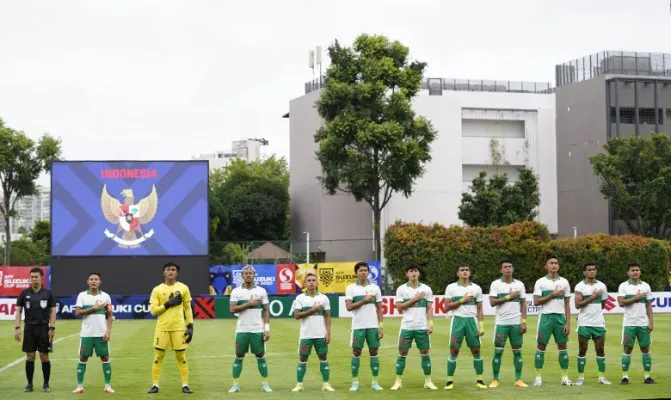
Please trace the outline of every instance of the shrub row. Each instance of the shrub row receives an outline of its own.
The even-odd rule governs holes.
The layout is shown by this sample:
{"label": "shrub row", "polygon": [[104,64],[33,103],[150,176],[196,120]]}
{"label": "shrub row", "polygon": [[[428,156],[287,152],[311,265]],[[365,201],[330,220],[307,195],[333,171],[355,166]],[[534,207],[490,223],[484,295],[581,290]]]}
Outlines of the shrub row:
{"label": "shrub row", "polygon": [[422,265],[422,281],[429,285],[436,294],[443,294],[447,284],[456,281],[456,267],[463,262],[471,267],[473,279],[487,293],[491,282],[500,276],[499,265],[501,260],[509,259],[515,267],[515,277],[525,283],[527,291],[532,291],[535,281],[546,274],[545,259],[550,254],[557,256],[560,263],[560,275],[567,278],[573,288],[583,277],[582,265],[587,262],[594,262],[599,268],[598,279],[605,283],[610,291],[617,291],[619,284],[627,279],[627,264],[635,262],[642,266],[642,278],[656,291],[664,290],[667,278],[671,246],[668,242],[631,235],[619,236],[600,234],[556,240],[552,240],[546,226],[535,222],[523,222],[496,228],[469,228],[399,223],[389,227],[385,235],[385,256],[388,270],[394,281],[395,287],[406,281],[404,267],[412,262]]}

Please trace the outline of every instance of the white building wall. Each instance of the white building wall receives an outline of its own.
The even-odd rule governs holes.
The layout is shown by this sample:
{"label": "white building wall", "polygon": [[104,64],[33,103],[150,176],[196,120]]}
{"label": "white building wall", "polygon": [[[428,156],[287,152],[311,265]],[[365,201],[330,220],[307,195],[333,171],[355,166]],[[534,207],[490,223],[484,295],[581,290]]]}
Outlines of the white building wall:
{"label": "white building wall", "polygon": [[557,232],[557,196],[554,109],[554,94],[448,91],[443,91],[442,96],[430,96],[425,91],[413,101],[415,113],[429,118],[439,135],[432,145],[432,161],[427,165],[425,175],[416,182],[415,190],[409,199],[395,194],[387,206],[382,224],[385,228],[400,219],[406,222],[437,223],[447,226],[463,224],[457,215],[462,192],[466,190],[472,179],[482,170],[493,173],[491,150],[492,139],[496,139],[504,160],[510,164],[499,167],[499,172],[507,172],[513,183],[517,178],[517,166],[529,166],[538,174],[541,194],[541,206],[538,220],[547,225],[551,232]]}

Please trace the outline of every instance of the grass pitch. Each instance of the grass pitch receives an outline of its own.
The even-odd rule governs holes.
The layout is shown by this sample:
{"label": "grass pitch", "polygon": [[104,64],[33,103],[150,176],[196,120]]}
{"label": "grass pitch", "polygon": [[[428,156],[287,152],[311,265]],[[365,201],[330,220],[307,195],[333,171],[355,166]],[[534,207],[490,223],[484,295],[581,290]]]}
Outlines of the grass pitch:
{"label": "grass pitch", "polygon": [[[423,379],[418,352],[413,348],[407,360],[403,388],[400,392],[388,391],[395,379],[396,342],[401,318],[385,319],[385,338],[382,342],[380,383],[385,389],[382,393],[370,390],[370,373],[368,357],[362,356],[360,375],[361,388],[357,394],[348,391],[351,382],[349,338],[350,319],[334,319],[330,349],[331,383],[336,393],[322,393],[318,362],[314,353],[308,364],[304,393],[290,393],[295,384],[296,376],[299,322],[291,319],[271,319],[271,339],[267,345],[267,359],[269,367],[269,382],[275,393],[265,394],[260,391],[260,380],[255,360],[251,354],[246,357],[240,382],[243,390],[235,395],[226,393],[230,386],[235,320],[196,320],[195,335],[187,354],[190,365],[190,385],[194,392],[190,397],[181,393],[179,377],[173,352],[167,352],[158,396],[145,394],[151,385],[152,345],[154,320],[117,320],[114,325],[111,346],[113,371],[112,384],[117,394],[107,395],[102,392],[103,386],[102,368],[98,359],[89,359],[85,382],[86,394],[72,395],[76,380],[79,321],[58,321],[55,349],[52,355],[51,394],[41,393],[42,378],[40,364],[36,362],[34,385],[37,391],[29,395],[22,392],[25,382],[24,364],[20,344],[13,341],[13,321],[0,321],[0,331],[5,332],[0,341],[0,399],[35,398],[66,399],[78,398],[91,399],[113,397],[125,399],[173,399],[179,397],[198,399],[238,398],[243,399],[262,398],[275,399],[293,397],[306,399],[314,395],[324,398],[389,398],[420,399],[446,397],[484,398],[494,396],[498,399],[536,399],[540,398],[565,399],[580,397],[593,399],[668,398],[671,392],[671,314],[656,314],[651,352],[653,363],[652,375],[658,385],[644,385],[640,351],[634,350],[629,374],[631,382],[628,386],[619,386],[621,350],[620,342],[621,315],[606,316],[609,333],[606,352],[607,362],[606,376],[614,385],[606,386],[596,384],[597,369],[593,348],[589,350],[586,371],[586,385],[581,387],[561,387],[556,348],[549,345],[545,356],[544,385],[540,388],[531,387],[535,375],[533,364],[536,317],[528,317],[531,330],[525,337],[523,379],[531,386],[525,390],[513,387],[512,351],[507,347],[502,360],[501,385],[498,389],[476,390],[472,359],[465,344],[458,360],[455,390],[448,392],[441,389],[445,383],[449,321],[443,318],[437,319],[432,341],[433,379],[440,391],[423,390]],[[488,385],[492,378],[491,372],[493,316],[486,319],[486,334],[483,339],[482,355],[485,361],[485,380]],[[576,380],[577,335],[572,331],[569,344],[571,380]]]}

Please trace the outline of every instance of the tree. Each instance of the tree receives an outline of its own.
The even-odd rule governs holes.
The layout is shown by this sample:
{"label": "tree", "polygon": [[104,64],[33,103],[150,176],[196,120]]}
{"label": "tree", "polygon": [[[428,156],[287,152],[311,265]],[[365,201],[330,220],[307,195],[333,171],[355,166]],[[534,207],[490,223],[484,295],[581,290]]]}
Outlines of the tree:
{"label": "tree", "polygon": [[264,160],[248,163],[244,160],[236,159],[228,166],[212,174],[210,180],[210,218],[216,221],[214,232],[213,241],[287,240],[288,236],[287,226],[289,217],[289,179],[288,166],[285,159],[272,156]]}
{"label": "tree", "polygon": [[35,195],[37,191],[35,181],[42,172],[49,172],[51,168],[51,163],[61,157],[61,141],[45,133],[36,143],[23,132],[15,130],[9,127],[0,118],[0,184],[2,188],[2,201],[0,205],[0,212],[4,218],[5,223],[6,245],[4,258],[7,265],[10,261],[11,247],[11,235],[9,222],[10,218],[18,216],[15,206],[17,201],[22,197]]}
{"label": "tree", "polygon": [[540,197],[538,179],[531,169],[523,167],[519,169],[519,179],[514,184],[509,184],[507,174],[495,174],[487,181],[487,173],[483,171],[472,182],[470,188],[473,193],[463,193],[458,215],[461,220],[469,226],[478,227],[506,226],[516,222],[533,220],[538,214],[537,208],[540,204]]}
{"label": "tree", "polygon": [[397,41],[391,41],[383,36],[371,36],[363,34],[356,38],[351,48],[341,46],[337,40],[328,49],[331,64],[326,73],[325,86],[317,103],[318,112],[325,122],[325,126],[319,129],[313,137],[319,146],[316,154],[322,168],[322,175],[318,177],[321,184],[331,196],[339,191],[351,194],[357,202],[364,201],[372,208],[374,221],[374,238],[376,246],[376,259],[381,259],[380,221],[381,213],[395,191],[410,197],[416,179],[423,175],[425,163],[431,160],[430,146],[437,134],[427,119],[415,116],[410,100],[418,94],[426,63],[417,61],[409,62],[409,48]]}
{"label": "tree", "polygon": [[648,137],[614,137],[604,145],[605,152],[592,156],[590,160],[595,174],[599,177],[600,183],[599,187],[606,200],[610,201],[615,219],[622,221],[630,232],[638,235],[663,239],[671,239],[671,157],[671,141],[667,135],[659,133]]}
{"label": "tree", "polygon": [[43,244],[43,245],[46,250],[47,255],[50,255],[50,244],[51,234],[50,221],[42,220],[38,220],[33,226],[29,233],[29,237],[32,242],[37,244],[39,243]]}

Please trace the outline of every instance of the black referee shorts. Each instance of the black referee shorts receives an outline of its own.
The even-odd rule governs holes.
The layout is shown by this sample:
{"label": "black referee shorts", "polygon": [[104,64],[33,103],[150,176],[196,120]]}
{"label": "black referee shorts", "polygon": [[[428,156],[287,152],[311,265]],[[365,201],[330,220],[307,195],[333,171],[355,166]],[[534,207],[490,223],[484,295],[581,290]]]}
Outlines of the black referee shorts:
{"label": "black referee shorts", "polygon": [[49,325],[25,325],[22,349],[23,353],[33,353],[37,351],[41,353],[48,353],[50,345],[49,332]]}

